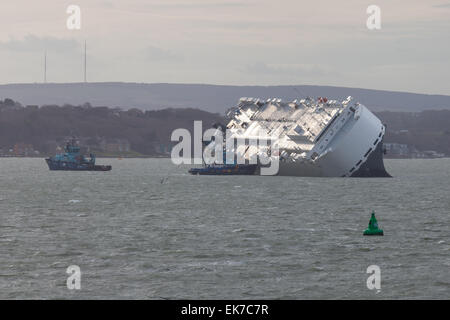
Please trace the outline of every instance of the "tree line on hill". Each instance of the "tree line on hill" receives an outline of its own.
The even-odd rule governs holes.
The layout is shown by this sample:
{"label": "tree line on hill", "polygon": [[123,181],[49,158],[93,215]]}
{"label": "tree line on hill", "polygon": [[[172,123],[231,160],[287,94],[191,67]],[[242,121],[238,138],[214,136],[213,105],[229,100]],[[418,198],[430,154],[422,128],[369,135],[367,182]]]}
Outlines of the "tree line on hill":
{"label": "tree line on hill", "polygon": [[30,145],[41,154],[53,154],[58,146],[64,146],[67,139],[73,136],[81,140],[81,144],[89,146],[91,151],[105,151],[102,145],[110,146],[125,141],[129,143],[129,149],[136,155],[145,155],[149,156],[167,153],[171,143],[170,139],[172,131],[178,128],[186,128],[192,132],[194,120],[201,120],[205,126],[211,126],[224,118],[220,115],[195,109],[167,109],[151,111],[143,111],[139,109],[122,110],[117,108],[99,107],[93,107],[88,103],[79,106],[65,105],[61,106],[53,105],[45,105],[40,107],[31,105],[23,106],[9,98],[4,101],[0,100],[0,148],[4,150],[12,150],[16,144]]}
{"label": "tree line on hill", "polygon": [[450,157],[450,110],[428,110],[420,112],[387,112],[389,111],[375,113],[386,125],[386,129],[385,142],[392,142],[405,144],[420,151],[433,150]]}
{"label": "tree line on hill", "polygon": [[[83,139],[82,143],[90,147],[91,151],[105,151],[110,146],[113,153],[120,152],[121,144],[124,140],[130,147],[124,151],[130,151],[137,155],[155,156],[168,153],[169,146],[173,144],[170,140],[171,134],[176,128],[186,128],[192,132],[194,120],[201,120],[205,130],[215,123],[226,123],[227,121],[223,115],[190,108],[173,108],[151,111],[145,111],[135,108],[127,110],[105,107],[94,107],[87,103],[76,106],[66,104],[62,106],[52,105],[45,105],[40,107],[32,105],[23,106],[19,103],[10,99],[0,100],[0,150],[12,150],[16,144],[23,144],[31,146],[41,154],[52,154],[58,146],[63,146],[68,137],[74,136]],[[385,142],[394,142],[404,144],[422,151],[431,150],[450,155],[450,110],[432,110],[419,112],[379,112],[375,114],[387,125]]]}

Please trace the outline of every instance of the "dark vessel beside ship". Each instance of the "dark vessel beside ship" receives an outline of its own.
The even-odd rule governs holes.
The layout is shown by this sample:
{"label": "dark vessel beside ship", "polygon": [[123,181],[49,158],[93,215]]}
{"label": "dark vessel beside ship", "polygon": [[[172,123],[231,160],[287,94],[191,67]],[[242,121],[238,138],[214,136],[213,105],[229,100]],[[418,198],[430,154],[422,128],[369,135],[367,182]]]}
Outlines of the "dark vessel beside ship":
{"label": "dark vessel beside ship", "polygon": [[201,168],[191,168],[188,172],[194,175],[252,175],[256,174],[258,167],[256,164],[240,164],[242,165],[234,164],[229,165],[225,164],[223,165],[211,165],[205,166]]}
{"label": "dark vessel beside ship", "polygon": [[96,160],[95,155],[91,154],[87,157],[81,153],[81,149],[76,143],[73,138],[72,141],[68,142],[64,149],[65,152],[45,159],[46,162],[50,170],[78,171],[109,171],[112,169],[111,165],[96,165],[95,162]]}

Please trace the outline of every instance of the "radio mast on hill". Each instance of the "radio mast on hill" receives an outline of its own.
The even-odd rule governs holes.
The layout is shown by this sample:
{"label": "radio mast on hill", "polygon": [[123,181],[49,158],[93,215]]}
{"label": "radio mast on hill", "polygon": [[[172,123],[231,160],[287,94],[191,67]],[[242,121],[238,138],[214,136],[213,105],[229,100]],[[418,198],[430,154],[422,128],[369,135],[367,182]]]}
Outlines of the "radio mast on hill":
{"label": "radio mast on hill", "polygon": [[47,81],[47,53],[45,49],[44,58],[44,83],[48,82]]}
{"label": "radio mast on hill", "polygon": [[87,49],[86,40],[85,40],[84,57],[84,81],[86,84],[87,80],[87,60],[86,62],[87,54]]}

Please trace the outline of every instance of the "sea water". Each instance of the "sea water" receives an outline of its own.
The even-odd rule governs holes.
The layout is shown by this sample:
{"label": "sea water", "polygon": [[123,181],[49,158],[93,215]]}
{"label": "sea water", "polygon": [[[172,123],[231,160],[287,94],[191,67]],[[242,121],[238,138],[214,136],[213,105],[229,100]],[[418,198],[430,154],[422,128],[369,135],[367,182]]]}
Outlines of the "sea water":
{"label": "sea water", "polygon": [[[0,166],[0,299],[7,299],[267,299],[450,299],[450,230],[449,225],[450,197],[450,159],[408,160],[385,160],[387,170],[395,178],[316,178],[265,176],[192,176],[187,173],[188,167],[173,165],[169,159],[98,159],[99,164],[112,164],[112,172],[77,172],[49,171],[43,159],[1,158]],[[373,209],[379,224],[384,231],[384,237],[366,237],[361,234],[368,224]],[[369,290],[367,268],[373,265],[380,266],[380,290]],[[76,265],[80,269],[79,289],[69,289],[67,268]]]}

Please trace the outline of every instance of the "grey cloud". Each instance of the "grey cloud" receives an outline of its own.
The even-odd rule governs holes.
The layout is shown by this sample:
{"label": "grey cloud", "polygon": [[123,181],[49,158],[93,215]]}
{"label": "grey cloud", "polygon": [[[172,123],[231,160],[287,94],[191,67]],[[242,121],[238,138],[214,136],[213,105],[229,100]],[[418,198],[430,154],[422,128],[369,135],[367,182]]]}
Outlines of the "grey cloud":
{"label": "grey cloud", "polygon": [[76,52],[80,50],[80,45],[77,41],[73,39],[69,39],[50,37],[39,37],[35,35],[26,35],[22,40],[10,39],[7,41],[0,42],[0,48],[7,50],[19,52],[36,52],[45,50],[45,49],[60,53],[63,52]]}
{"label": "grey cloud", "polygon": [[209,0],[204,2],[190,3],[183,2],[173,3],[168,3],[152,4],[149,6],[154,7],[166,7],[187,8],[206,8],[211,7],[209,8],[222,7],[246,7],[251,6],[257,3],[252,2],[232,1],[213,2]]}
{"label": "grey cloud", "polygon": [[100,2],[100,4],[99,5],[104,8],[110,8],[108,9],[115,8],[115,6],[113,2],[109,1],[105,1],[107,0]]}
{"label": "grey cloud", "polygon": [[306,76],[324,76],[332,74],[335,74],[335,72],[316,65],[298,65],[294,64],[290,65],[269,65],[261,62],[257,62],[246,66],[243,71],[247,73],[265,75],[283,75]]}
{"label": "grey cloud", "polygon": [[165,2],[157,3],[147,3],[135,6],[122,6],[119,8],[123,11],[144,13],[142,12],[149,12],[153,13],[159,9],[173,11],[174,13],[194,9],[192,10],[206,9],[204,10],[211,9],[240,8],[251,7],[259,4],[256,2],[224,1],[219,2],[215,2],[208,0],[204,2],[199,2],[189,3],[185,1],[179,2],[173,2],[169,3]]}
{"label": "grey cloud", "polygon": [[438,8],[450,8],[450,3],[441,3],[443,4],[433,5],[433,7]]}
{"label": "grey cloud", "polygon": [[151,61],[173,61],[182,60],[180,56],[168,50],[164,49],[154,46],[148,46],[145,50],[145,54],[147,59]]}

